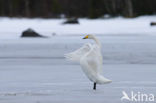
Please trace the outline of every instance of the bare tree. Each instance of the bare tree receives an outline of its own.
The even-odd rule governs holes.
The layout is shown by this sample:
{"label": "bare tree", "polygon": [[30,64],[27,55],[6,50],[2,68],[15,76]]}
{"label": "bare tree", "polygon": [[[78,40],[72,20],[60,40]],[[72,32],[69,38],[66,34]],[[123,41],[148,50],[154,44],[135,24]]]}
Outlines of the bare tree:
{"label": "bare tree", "polygon": [[127,16],[129,17],[133,17],[134,16],[133,13],[133,9],[132,0],[125,0],[126,2],[125,3],[127,7]]}
{"label": "bare tree", "polygon": [[25,13],[26,17],[30,17],[30,12],[29,5],[30,1],[28,0],[24,0],[25,4]]}

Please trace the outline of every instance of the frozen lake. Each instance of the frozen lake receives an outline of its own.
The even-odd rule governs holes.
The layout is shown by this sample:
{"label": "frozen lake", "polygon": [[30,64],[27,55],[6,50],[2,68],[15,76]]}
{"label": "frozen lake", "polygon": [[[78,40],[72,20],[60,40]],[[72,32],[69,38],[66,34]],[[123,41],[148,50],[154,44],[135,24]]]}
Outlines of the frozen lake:
{"label": "frozen lake", "polygon": [[110,84],[106,85],[98,85],[96,91],[92,90],[92,84],[86,77],[83,73],[78,65],[52,65],[42,64],[30,65],[26,62],[25,65],[13,65],[15,66],[5,64],[1,65],[0,76],[0,103],[37,103],[42,103],[61,102],[65,103],[74,102],[78,103],[83,101],[84,102],[93,103],[98,102],[102,103],[104,102],[115,103],[113,102],[120,103],[120,99],[122,96],[122,91],[126,91],[128,93],[131,91],[146,93],[151,93],[156,94],[156,77],[155,79],[156,70],[155,72],[156,65],[146,65],[148,64],[140,65],[132,65],[120,64],[112,65],[106,64],[104,70],[105,71],[104,75],[114,81]]}
{"label": "frozen lake", "polygon": [[[81,70],[80,66],[78,64],[71,62],[65,60],[63,56],[64,54],[72,51],[80,47],[83,43],[90,42],[90,40],[81,40],[82,36],[65,36],[61,37],[57,36],[49,39],[6,39],[0,40],[0,103],[50,103],[54,102],[59,103],[78,103],[82,102],[89,103],[96,103],[94,102],[103,103],[121,103],[122,91],[126,91],[129,95],[131,91],[149,94],[150,92],[156,96],[156,45],[156,36],[99,36],[100,40],[101,40],[103,45],[104,65],[104,76],[114,81],[110,84],[104,85],[98,85],[96,91],[93,91],[92,88],[93,84],[89,81]],[[128,103],[130,101],[124,101]]]}

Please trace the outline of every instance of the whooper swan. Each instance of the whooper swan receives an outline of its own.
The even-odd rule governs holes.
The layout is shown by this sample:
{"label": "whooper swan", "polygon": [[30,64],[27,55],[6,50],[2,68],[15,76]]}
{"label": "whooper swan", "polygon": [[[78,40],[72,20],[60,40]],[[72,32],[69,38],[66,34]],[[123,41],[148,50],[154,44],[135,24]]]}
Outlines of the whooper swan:
{"label": "whooper swan", "polygon": [[88,43],[83,46],[79,49],[71,53],[67,54],[65,54],[65,57],[70,60],[74,61],[79,62],[84,73],[85,73],[89,80],[90,80],[94,83],[93,85],[93,89],[96,90],[96,84],[104,84],[112,82],[112,81],[108,79],[103,76],[102,76],[103,60],[101,52],[101,44],[99,40],[93,35],[88,35],[83,38],[84,39],[93,39],[95,42],[95,44],[92,44]]}

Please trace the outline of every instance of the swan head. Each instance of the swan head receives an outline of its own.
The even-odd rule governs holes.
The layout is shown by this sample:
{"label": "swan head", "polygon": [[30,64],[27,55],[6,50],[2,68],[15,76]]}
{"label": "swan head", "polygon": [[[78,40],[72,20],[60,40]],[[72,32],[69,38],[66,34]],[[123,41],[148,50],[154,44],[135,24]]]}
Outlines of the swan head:
{"label": "swan head", "polygon": [[99,45],[100,48],[101,46],[101,44],[99,40],[93,35],[89,34],[90,35],[86,35],[83,39],[90,39],[94,40],[97,45]]}
{"label": "swan head", "polygon": [[94,36],[90,34],[88,35],[87,35],[82,39],[94,39]]}

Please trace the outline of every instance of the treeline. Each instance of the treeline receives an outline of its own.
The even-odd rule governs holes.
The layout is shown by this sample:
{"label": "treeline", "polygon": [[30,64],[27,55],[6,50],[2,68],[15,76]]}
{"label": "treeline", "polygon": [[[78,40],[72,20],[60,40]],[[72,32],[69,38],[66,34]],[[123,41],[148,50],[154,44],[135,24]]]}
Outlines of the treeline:
{"label": "treeline", "polygon": [[133,17],[139,16],[141,15],[156,14],[156,0],[0,0],[0,16],[19,17],[30,17],[30,18],[34,17],[53,18],[58,18],[63,16],[68,17],[81,17],[96,18],[101,17],[106,14],[108,14],[112,16],[116,16]]}

